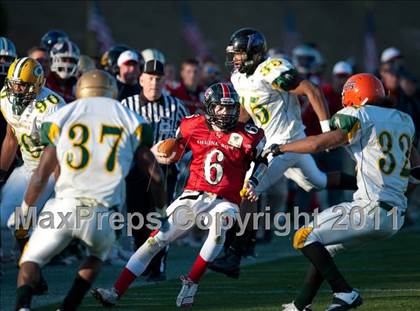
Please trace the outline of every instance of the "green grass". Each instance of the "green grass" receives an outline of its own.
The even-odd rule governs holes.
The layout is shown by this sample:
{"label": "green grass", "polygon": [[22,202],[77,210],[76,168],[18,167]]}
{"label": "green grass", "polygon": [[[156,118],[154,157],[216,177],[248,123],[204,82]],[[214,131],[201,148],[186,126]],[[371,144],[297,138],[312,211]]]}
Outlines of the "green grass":
{"label": "green grass", "polygon": [[[351,285],[361,290],[365,304],[356,310],[401,311],[420,311],[420,236],[418,231],[406,231],[398,234],[394,237],[385,241],[375,242],[360,250],[343,253],[337,257],[337,264]],[[244,267],[239,280],[230,279],[218,274],[213,273],[207,274],[201,283],[193,310],[206,310],[219,311],[225,310],[270,311],[281,311],[281,304],[292,301],[299,289],[306,271],[307,263],[306,259],[301,256],[297,256],[251,266]],[[140,310],[153,311],[176,310],[175,300],[180,288],[180,283],[177,279],[158,284],[132,288],[127,293],[113,310]],[[314,310],[324,310],[331,300],[331,294],[328,287],[324,285],[317,298],[314,306]],[[88,297],[80,310],[98,310],[102,309],[93,298]],[[52,306],[36,310],[55,310]]]}

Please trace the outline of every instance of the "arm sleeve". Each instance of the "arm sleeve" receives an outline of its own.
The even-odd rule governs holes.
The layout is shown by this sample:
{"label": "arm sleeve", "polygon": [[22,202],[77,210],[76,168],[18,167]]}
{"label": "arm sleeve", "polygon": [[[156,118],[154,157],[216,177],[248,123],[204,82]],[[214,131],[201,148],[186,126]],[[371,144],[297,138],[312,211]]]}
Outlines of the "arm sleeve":
{"label": "arm sleeve", "polygon": [[41,128],[41,144],[47,146],[53,146],[55,147],[57,145],[60,132],[60,129],[58,125],[52,122],[46,122],[42,123]]}
{"label": "arm sleeve", "polygon": [[330,120],[330,126],[332,130],[341,129],[347,136],[349,146],[360,140],[361,132],[361,123],[359,118],[353,113],[345,108],[336,113]]}

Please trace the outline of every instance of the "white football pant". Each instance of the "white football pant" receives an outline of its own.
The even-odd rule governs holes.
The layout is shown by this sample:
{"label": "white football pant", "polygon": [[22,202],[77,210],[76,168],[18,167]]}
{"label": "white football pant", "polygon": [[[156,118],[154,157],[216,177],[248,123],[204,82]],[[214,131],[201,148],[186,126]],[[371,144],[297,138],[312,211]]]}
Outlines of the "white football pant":
{"label": "white football pant", "polygon": [[[1,217],[1,228],[6,228],[10,217],[14,213],[15,209],[21,206],[27,188],[29,184],[32,173],[22,165],[22,166],[15,168],[1,191],[0,207]],[[55,179],[53,175],[51,175],[44,191],[36,203],[37,210],[38,214],[42,208],[54,192]],[[13,225],[13,221],[9,222]]]}
{"label": "white football pant", "polygon": [[[23,252],[20,263],[29,262],[34,262],[40,265],[41,267],[48,263],[54,256],[58,254],[74,239],[79,239],[86,245],[90,256],[94,256],[103,261],[105,260],[116,238],[115,232],[110,223],[110,216],[115,210],[102,206],[91,206],[87,207],[81,200],[70,198],[55,198],[49,200],[44,208],[39,215],[37,225],[32,234]],[[52,218],[52,222],[47,220]]]}
{"label": "white football pant", "polygon": [[357,247],[362,245],[369,241],[388,238],[396,233],[402,226],[404,222],[404,212],[396,206],[394,211],[389,211],[379,206],[379,202],[375,202],[358,200],[359,201],[346,202],[336,205],[320,213],[309,225],[298,230],[295,235],[294,240],[294,246],[298,249],[315,242],[319,242],[327,247],[328,251],[333,255],[342,250]]}
{"label": "white football pant", "polygon": [[287,153],[274,157],[270,158],[267,171],[255,190],[259,193],[263,193],[276,184],[280,182],[280,180],[283,175],[294,181],[303,189],[308,192],[312,190],[319,190],[324,189],[327,185],[327,177],[325,173],[319,170],[312,156],[308,154]]}
{"label": "white football pant", "polygon": [[[132,256],[126,266],[132,272],[138,276],[144,271],[151,260],[159,251],[172,242],[189,232],[198,223],[199,228],[208,228],[209,232],[207,238],[200,251],[200,255],[205,261],[210,262],[214,260],[220,253],[224,244],[226,231],[233,223],[239,210],[238,205],[217,197],[216,195],[210,193],[185,190],[167,209],[168,221],[159,231],[155,236],[149,238]],[[203,221],[199,220],[202,215],[207,215]]]}

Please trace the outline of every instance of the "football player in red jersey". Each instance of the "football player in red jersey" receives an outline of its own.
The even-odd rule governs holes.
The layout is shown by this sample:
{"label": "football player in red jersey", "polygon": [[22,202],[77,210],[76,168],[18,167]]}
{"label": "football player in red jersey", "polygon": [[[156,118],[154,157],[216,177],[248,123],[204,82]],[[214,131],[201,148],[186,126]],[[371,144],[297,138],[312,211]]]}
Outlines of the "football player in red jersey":
{"label": "football player in red jersey", "polygon": [[[204,97],[205,115],[196,115],[183,119],[178,131],[177,138],[179,143],[192,150],[192,161],[190,169],[190,175],[184,191],[167,209],[168,221],[160,230],[151,235],[147,241],[132,256],[111,289],[93,289],[93,294],[104,306],[112,306],[123,295],[130,285],[144,270],[152,258],[164,247],[190,230],[195,225],[202,215],[207,215],[207,222],[209,231],[208,236],[188,276],[182,277],[182,288],[177,298],[176,303],[178,307],[187,307],[193,304],[199,281],[205,272],[208,263],[214,260],[222,249],[228,224],[232,224],[237,214],[241,200],[241,190],[244,184],[245,175],[252,160],[258,163],[249,183],[257,184],[259,179],[259,173],[265,165],[257,160],[265,143],[264,132],[256,127],[238,122],[240,106],[238,95],[231,84],[218,83],[208,87]],[[251,188],[247,183],[245,194],[249,199],[257,199]],[[163,154],[157,154],[158,161],[162,160]]]}

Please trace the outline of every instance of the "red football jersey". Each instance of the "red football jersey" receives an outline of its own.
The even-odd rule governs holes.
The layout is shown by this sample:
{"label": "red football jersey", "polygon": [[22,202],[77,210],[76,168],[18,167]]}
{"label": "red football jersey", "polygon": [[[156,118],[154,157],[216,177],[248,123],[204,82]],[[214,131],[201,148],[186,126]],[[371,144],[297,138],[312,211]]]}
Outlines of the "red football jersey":
{"label": "red football jersey", "polygon": [[240,191],[242,189],[245,175],[254,157],[262,151],[265,143],[264,134],[263,130],[249,124],[238,123],[236,127],[228,132],[216,131],[212,130],[208,125],[205,116],[201,115],[195,115],[182,120],[179,130],[182,137],[182,143],[192,150],[192,161],[190,167],[190,175],[185,189],[196,191],[204,191],[213,193],[233,203],[239,204],[241,200]]}
{"label": "red football jersey", "polygon": [[63,81],[53,72],[49,72],[51,73],[46,77],[46,86],[52,90],[56,92],[61,96],[63,97],[66,103],[69,103],[75,100],[76,100],[75,93],[75,88],[77,81],[77,79],[72,77],[67,80]]}

